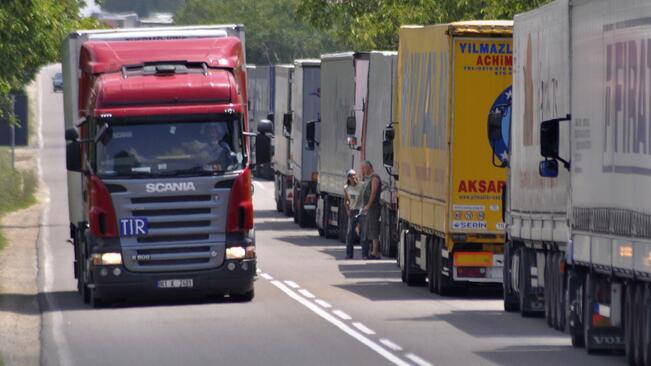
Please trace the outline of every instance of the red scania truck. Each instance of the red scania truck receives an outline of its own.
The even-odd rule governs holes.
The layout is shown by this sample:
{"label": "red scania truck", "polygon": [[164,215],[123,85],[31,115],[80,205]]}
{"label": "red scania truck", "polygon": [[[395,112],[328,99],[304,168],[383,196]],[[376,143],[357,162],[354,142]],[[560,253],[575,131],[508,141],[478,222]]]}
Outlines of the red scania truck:
{"label": "red scania truck", "polygon": [[63,42],[63,59],[67,165],[69,186],[70,233],[75,252],[74,270],[84,301],[93,305],[141,294],[228,294],[236,300],[247,301],[253,299],[256,258],[247,124],[246,81],[243,26],[234,25],[137,30],[74,32]]}

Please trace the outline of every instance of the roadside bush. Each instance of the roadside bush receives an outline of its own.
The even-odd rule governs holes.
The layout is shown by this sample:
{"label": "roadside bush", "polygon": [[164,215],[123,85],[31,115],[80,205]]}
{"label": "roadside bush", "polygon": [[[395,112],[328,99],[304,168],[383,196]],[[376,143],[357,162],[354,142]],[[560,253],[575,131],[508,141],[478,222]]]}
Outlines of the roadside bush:
{"label": "roadside bush", "polygon": [[4,213],[28,206],[34,202],[34,195],[37,185],[37,178],[33,171],[12,170],[9,152],[4,149],[0,151],[0,214]]}

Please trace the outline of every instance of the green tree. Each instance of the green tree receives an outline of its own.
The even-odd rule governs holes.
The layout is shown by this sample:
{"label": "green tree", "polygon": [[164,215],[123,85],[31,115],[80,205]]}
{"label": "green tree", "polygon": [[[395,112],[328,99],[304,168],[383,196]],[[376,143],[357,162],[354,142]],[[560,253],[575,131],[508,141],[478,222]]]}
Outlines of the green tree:
{"label": "green tree", "polygon": [[175,23],[180,24],[226,24],[241,23],[245,25],[246,31],[247,63],[264,64],[290,62],[297,58],[312,57],[319,57],[321,53],[343,49],[343,44],[328,30],[317,30],[297,18],[296,9],[301,0],[242,0],[235,3],[231,0],[188,0],[175,16]]}
{"label": "green tree", "polygon": [[8,119],[15,123],[11,104],[10,91],[22,89],[28,82],[32,80],[42,65],[58,60],[61,42],[67,33],[81,23],[86,27],[93,27],[98,25],[91,20],[79,18],[79,10],[84,4],[83,0],[1,0],[0,7],[0,53],[4,57],[0,65],[0,119]]}
{"label": "green tree", "polygon": [[471,19],[512,19],[514,14],[534,8],[551,0],[340,0],[336,1],[326,0],[303,0],[298,7],[297,12],[300,17],[319,29],[332,30],[338,37],[358,50],[383,49],[396,49],[398,42],[398,28],[404,24],[432,24]]}
{"label": "green tree", "polygon": [[103,10],[111,12],[136,12],[141,17],[145,17],[154,12],[169,12],[174,13],[184,4],[185,0],[136,0],[138,1],[130,0],[103,0],[98,2]]}

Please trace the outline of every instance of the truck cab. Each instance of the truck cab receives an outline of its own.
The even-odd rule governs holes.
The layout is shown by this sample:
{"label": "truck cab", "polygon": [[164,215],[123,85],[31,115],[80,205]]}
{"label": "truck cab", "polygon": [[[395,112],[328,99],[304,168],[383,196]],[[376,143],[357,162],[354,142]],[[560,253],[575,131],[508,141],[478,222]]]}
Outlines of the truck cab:
{"label": "truck cab", "polygon": [[246,77],[242,44],[237,37],[227,37],[192,39],[87,41],[80,47],[79,60],[80,77],[78,86],[79,120],[74,128],[66,130],[68,171],[81,172],[81,190],[69,189],[71,200],[81,200],[80,221],[71,220],[70,227],[75,250],[75,273],[78,279],[78,287],[86,302],[99,303],[140,294],[190,293],[195,294],[228,294],[237,299],[252,300],[256,263],[251,181],[247,134]]}

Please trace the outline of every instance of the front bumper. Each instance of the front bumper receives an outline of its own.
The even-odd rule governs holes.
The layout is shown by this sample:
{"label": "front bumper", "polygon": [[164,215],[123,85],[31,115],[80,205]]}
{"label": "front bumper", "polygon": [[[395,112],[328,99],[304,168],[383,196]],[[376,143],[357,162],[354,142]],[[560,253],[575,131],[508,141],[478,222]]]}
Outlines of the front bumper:
{"label": "front bumper", "polygon": [[[253,289],[256,272],[256,259],[248,259],[244,260],[226,260],[219,268],[208,270],[181,272],[164,272],[152,273],[128,272],[123,265],[117,266],[92,266],[92,272],[96,295],[101,298],[120,298],[150,296],[164,296],[172,294],[179,295],[244,294]],[[158,288],[159,280],[176,280],[193,279],[193,288]],[[114,275],[114,268],[120,268],[120,275]],[[102,275],[102,269],[107,269],[106,273]]]}

